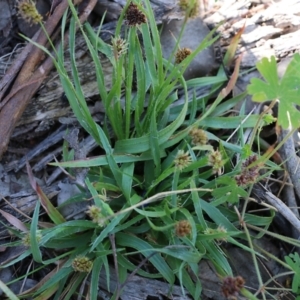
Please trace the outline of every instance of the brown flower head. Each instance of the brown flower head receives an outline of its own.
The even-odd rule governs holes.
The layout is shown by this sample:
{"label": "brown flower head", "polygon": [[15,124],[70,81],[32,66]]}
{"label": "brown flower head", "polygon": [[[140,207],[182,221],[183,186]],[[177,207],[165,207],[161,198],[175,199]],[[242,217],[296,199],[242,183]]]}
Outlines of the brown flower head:
{"label": "brown flower head", "polygon": [[137,5],[132,2],[128,6],[125,17],[128,25],[130,26],[134,26],[142,24],[147,22],[147,20],[145,14],[139,9]]}
{"label": "brown flower head", "polygon": [[225,297],[229,299],[237,299],[238,294],[241,288],[243,288],[245,281],[241,276],[233,277],[227,276],[229,277],[227,277],[223,279],[222,292]]}
{"label": "brown flower head", "polygon": [[180,64],[184,59],[192,53],[192,52],[193,51],[188,48],[184,48],[180,49],[176,52],[175,57],[175,62],[176,64]]}
{"label": "brown flower head", "polygon": [[178,237],[183,237],[188,235],[191,234],[192,228],[190,222],[186,220],[182,220],[178,222],[177,222],[175,226],[175,232]]}
{"label": "brown flower head", "polygon": [[72,265],[73,269],[77,272],[83,272],[87,273],[91,271],[93,266],[92,260],[91,262],[87,257],[83,256],[78,256],[73,260]]}
{"label": "brown flower head", "polygon": [[18,14],[20,17],[21,18],[32,25],[33,24],[37,24],[41,22],[42,22],[43,18],[39,13],[36,8],[35,3],[31,0],[20,0],[17,2],[17,6]]}
{"label": "brown flower head", "polygon": [[241,186],[249,184],[255,183],[259,175],[259,165],[257,164],[251,167],[249,167],[249,166],[257,161],[257,157],[256,155],[252,155],[246,159],[242,164],[241,172],[240,175],[235,176],[235,179],[238,185]]}

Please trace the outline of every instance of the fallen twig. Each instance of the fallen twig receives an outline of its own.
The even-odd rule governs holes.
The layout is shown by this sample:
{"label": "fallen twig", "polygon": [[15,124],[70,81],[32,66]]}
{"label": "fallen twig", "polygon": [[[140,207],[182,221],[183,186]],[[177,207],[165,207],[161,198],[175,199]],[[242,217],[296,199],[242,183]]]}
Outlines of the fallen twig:
{"label": "fallen twig", "polygon": [[268,191],[267,190],[264,194],[265,199],[272,205],[284,216],[286,220],[290,222],[297,231],[300,232],[300,221],[291,210],[287,205],[286,205],[278,198],[270,192]]}
{"label": "fallen twig", "polygon": [[[299,182],[300,175],[300,171],[299,164],[300,160],[295,152],[295,148],[293,136],[292,134],[283,144],[279,151],[282,158],[285,163],[286,169],[293,185],[296,194],[300,199],[300,180]],[[299,213],[297,207],[298,205],[296,201],[295,197],[287,197],[286,200],[289,206],[293,212],[296,217],[299,218]],[[278,137],[279,138],[279,142],[283,140],[286,136],[290,134],[290,131],[282,129],[281,130]]]}

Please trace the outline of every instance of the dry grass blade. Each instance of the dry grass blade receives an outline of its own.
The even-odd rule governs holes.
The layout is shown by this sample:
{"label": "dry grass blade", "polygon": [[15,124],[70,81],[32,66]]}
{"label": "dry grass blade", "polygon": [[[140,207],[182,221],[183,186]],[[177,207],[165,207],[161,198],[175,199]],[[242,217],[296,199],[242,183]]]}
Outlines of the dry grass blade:
{"label": "dry grass blade", "polygon": [[25,224],[18,219],[12,215],[0,209],[0,212],[5,219],[12,225],[19,230],[24,232],[28,232],[28,228],[24,225]]}

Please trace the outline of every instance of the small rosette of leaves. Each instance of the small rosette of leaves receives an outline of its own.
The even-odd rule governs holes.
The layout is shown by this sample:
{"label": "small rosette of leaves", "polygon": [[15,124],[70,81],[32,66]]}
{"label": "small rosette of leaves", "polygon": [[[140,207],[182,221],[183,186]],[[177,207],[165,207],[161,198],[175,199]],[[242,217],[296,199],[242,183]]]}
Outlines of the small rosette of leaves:
{"label": "small rosette of leaves", "polygon": [[256,64],[258,70],[265,80],[263,80],[256,78],[252,78],[250,84],[247,89],[249,94],[251,93],[253,101],[260,102],[271,100],[277,100],[279,105],[278,110],[278,125],[281,125],[285,130],[290,126],[294,128],[299,127],[300,123],[300,113],[296,107],[296,105],[300,105],[300,54],[295,54],[281,79],[278,78],[276,59],[272,56],[270,59],[264,58]]}

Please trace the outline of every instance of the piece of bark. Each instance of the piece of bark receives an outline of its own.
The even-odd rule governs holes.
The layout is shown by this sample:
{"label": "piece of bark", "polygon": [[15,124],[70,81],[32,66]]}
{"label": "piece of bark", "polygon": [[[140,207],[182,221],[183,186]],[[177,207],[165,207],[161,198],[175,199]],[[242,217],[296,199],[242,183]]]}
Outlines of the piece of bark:
{"label": "piece of bark", "polygon": [[2,34],[0,34],[0,44],[2,44],[2,41],[7,37],[10,30],[12,26],[11,17],[11,12],[8,1],[4,0],[0,0],[0,8],[1,6],[0,13],[0,33],[3,33],[3,36],[2,38],[1,36]]}
{"label": "piece of bark", "polygon": [[237,51],[237,55],[243,53],[241,67],[246,68],[254,67],[258,61],[265,57],[275,56],[277,60],[300,50],[299,35],[300,17],[298,16],[299,12],[299,2],[295,0],[289,1],[289,5],[286,5],[285,0],[278,3],[271,1],[261,1],[261,4],[256,4],[249,0],[242,0],[238,1],[230,0],[224,2],[218,10],[213,14],[207,17],[204,21],[213,26],[219,22],[224,21],[218,31],[221,36],[220,44],[224,53],[233,36],[245,25],[245,28]]}
{"label": "piece of bark", "polygon": [[[295,192],[300,200],[300,180],[299,182],[300,174],[300,159],[296,152],[295,148],[294,139],[290,134],[291,132],[290,130],[281,129],[278,138],[279,143],[284,140],[283,144],[279,151],[283,161],[285,162],[285,166],[295,190]],[[287,204],[290,208],[297,218],[299,218],[298,205],[294,198],[287,199]],[[289,138],[285,139],[289,134]]]}
{"label": "piece of bark", "polygon": [[264,195],[266,201],[276,208],[284,217],[287,221],[289,221],[292,226],[298,231],[298,239],[300,235],[300,222],[299,220],[291,210],[282,200],[278,198],[270,192],[266,191]]}
{"label": "piece of bark", "polygon": [[[205,37],[209,34],[209,30],[206,24],[199,18],[190,19],[184,24],[185,20],[173,20],[163,25],[160,39],[161,41],[163,55],[166,59],[170,59],[174,64],[174,55],[172,59],[172,54],[177,52],[184,48],[187,48],[193,51],[197,48]],[[198,77],[205,76],[211,72],[216,66],[215,55],[212,47],[208,47],[199,53],[186,69],[184,73],[184,77],[186,80]],[[183,26],[184,26],[184,30],[179,43],[177,49],[175,48],[181,32]]]}
{"label": "piece of bark", "polygon": [[[42,50],[38,48],[33,48],[31,54],[25,62],[21,70],[13,84],[9,95],[3,99],[1,103],[0,120],[0,159],[6,150],[13,130],[32,97],[35,93],[52,68],[53,66],[53,60],[49,57],[43,62],[40,65],[39,62],[42,58],[43,54]],[[54,30],[68,6],[67,0],[66,0],[57,6],[52,16],[48,20],[45,26],[45,29],[50,36]],[[36,42],[44,46],[47,42],[47,38],[41,28]],[[92,2],[96,0],[89,0]]]}
{"label": "piece of bark", "polygon": [[[176,285],[172,286],[165,282],[157,280],[141,277],[137,275],[133,275],[130,279],[126,284],[123,289],[121,295],[121,299],[132,300],[145,300],[149,299],[158,300],[166,299],[181,300],[188,300],[193,299],[184,289],[185,296],[182,292],[182,289]],[[108,292],[106,284],[107,280],[105,271],[103,270],[100,274],[99,283],[100,287],[98,295],[101,296],[106,295],[111,297],[112,294]],[[115,291],[118,283],[117,278],[113,269],[111,269],[110,284],[110,290]]]}

